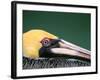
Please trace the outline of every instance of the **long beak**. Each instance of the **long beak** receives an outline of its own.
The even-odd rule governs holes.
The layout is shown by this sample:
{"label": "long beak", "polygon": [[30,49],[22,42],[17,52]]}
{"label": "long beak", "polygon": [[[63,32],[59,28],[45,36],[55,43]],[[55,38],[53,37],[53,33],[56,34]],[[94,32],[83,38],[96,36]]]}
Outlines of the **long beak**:
{"label": "long beak", "polygon": [[51,52],[57,54],[62,54],[72,56],[79,57],[85,59],[90,60],[91,56],[90,53],[92,53],[88,50],[83,48],[71,43],[66,41],[62,39],[60,39],[59,45],[61,46],[58,48],[51,48]]}

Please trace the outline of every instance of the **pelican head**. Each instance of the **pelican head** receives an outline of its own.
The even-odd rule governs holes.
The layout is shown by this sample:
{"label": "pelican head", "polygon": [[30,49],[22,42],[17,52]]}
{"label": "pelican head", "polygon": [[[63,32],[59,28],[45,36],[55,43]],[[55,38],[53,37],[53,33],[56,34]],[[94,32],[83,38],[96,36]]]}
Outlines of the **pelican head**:
{"label": "pelican head", "polygon": [[37,58],[46,57],[44,58],[53,57],[60,57],[64,56],[62,57],[69,56],[74,56],[90,60],[90,51],[89,51],[85,49],[75,45],[64,40],[59,38],[56,36],[43,30],[35,29],[36,30],[31,30],[23,34],[23,55],[26,57],[34,59]]}

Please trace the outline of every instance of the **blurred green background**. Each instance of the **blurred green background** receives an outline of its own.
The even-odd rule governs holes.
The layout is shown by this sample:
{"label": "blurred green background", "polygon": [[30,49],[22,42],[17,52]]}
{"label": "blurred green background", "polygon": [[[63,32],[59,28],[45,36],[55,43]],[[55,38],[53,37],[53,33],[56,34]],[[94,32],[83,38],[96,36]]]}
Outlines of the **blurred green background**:
{"label": "blurred green background", "polygon": [[53,34],[59,37],[59,38],[63,38],[65,40],[80,46],[89,50],[90,50],[90,42],[91,44],[90,40],[91,40],[90,34],[91,36],[90,32],[91,16],[90,14],[82,13],[75,13],[59,12],[55,12],[39,11],[29,11],[23,10],[23,33],[24,33],[32,29],[41,29]]}

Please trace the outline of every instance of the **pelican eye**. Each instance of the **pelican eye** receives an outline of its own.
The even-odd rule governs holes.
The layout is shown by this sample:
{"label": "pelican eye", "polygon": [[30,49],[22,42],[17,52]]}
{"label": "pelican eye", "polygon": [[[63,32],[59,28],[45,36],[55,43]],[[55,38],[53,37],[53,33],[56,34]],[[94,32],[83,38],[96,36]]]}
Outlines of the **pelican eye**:
{"label": "pelican eye", "polygon": [[44,38],[41,42],[43,46],[47,47],[51,45],[51,43],[50,39],[46,38]]}

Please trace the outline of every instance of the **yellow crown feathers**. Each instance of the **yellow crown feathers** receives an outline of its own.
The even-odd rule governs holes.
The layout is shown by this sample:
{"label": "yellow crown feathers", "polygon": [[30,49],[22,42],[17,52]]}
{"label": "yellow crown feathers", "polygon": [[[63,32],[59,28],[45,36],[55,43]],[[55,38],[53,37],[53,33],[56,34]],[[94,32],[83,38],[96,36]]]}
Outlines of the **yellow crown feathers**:
{"label": "yellow crown feathers", "polygon": [[42,44],[40,43],[42,39],[46,38],[45,37],[53,39],[58,39],[58,37],[56,37],[56,36],[49,33],[43,30],[35,29],[36,30],[31,30],[23,34],[23,50],[24,56],[31,58],[38,58],[39,56],[39,50],[42,46]]}

